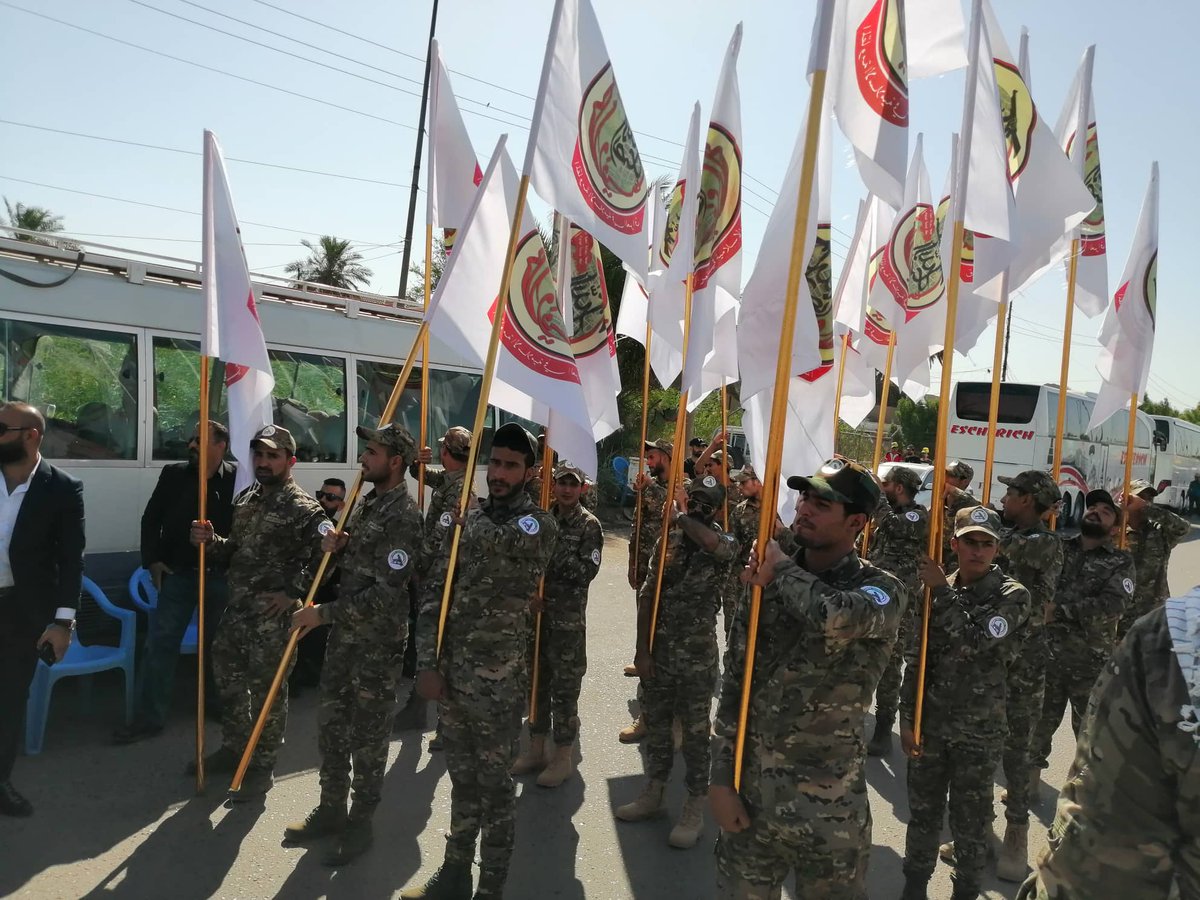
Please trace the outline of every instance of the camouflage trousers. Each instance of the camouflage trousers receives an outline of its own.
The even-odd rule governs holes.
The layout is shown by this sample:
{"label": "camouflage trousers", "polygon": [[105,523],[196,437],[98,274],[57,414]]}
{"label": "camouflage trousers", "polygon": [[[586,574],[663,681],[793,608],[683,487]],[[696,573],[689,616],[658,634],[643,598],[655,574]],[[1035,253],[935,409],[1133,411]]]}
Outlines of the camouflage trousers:
{"label": "camouflage trousers", "polygon": [[1073,730],[1077,738],[1092,690],[1107,660],[1105,656],[1096,653],[1086,646],[1072,647],[1051,639],[1045,675],[1045,687],[1040,718],[1036,726],[1031,746],[1031,762],[1034,767],[1047,769],[1054,736],[1069,704],[1071,710]]}
{"label": "camouflage trousers", "polygon": [[795,874],[796,896],[810,900],[867,900],[866,877],[871,841],[871,819],[866,797],[866,783],[864,778],[856,802],[842,806],[824,802],[816,815],[804,815],[783,820],[746,802],[751,825],[740,833],[720,833],[716,847],[717,881],[716,900],[779,900],[783,883],[791,872]]}
{"label": "camouflage trousers", "polygon": [[528,679],[522,674],[496,679],[482,677],[490,670],[462,663],[448,668],[446,701],[440,708],[444,756],[452,787],[450,828],[447,834],[446,861],[470,866],[474,859],[478,840],[482,871],[502,880],[506,877],[515,841],[515,786],[509,772],[516,755],[523,711],[528,698]]}
{"label": "camouflage trousers", "polygon": [[529,728],[531,735],[544,735],[552,731],[555,746],[570,746],[576,739],[579,725],[578,712],[578,701],[586,668],[586,625],[581,617],[570,616],[567,621],[557,620],[548,613],[542,616],[536,707],[536,718],[531,717]]}
{"label": "camouflage trousers", "polygon": [[[241,756],[262,708],[287,644],[291,622],[290,615],[269,618],[263,611],[263,602],[254,597],[234,593],[221,618],[213,643],[214,675],[221,701],[222,745]],[[251,768],[269,771],[273,769],[286,726],[288,703],[287,676],[296,663],[293,652],[275,701],[270,710],[251,762]]]}
{"label": "camouflage trousers", "polygon": [[726,640],[728,640],[732,624],[740,607],[746,600],[746,586],[739,579],[744,568],[735,564],[731,570],[726,582],[722,597],[723,627]]}
{"label": "camouflage trousers", "polygon": [[877,685],[875,701],[875,716],[877,722],[893,723],[897,715],[902,678],[902,667],[906,654],[913,648],[915,641],[919,640],[919,613],[911,609],[905,611],[901,618],[897,638],[887,665]]}
{"label": "camouflage trousers", "polygon": [[1154,593],[1144,594],[1140,592],[1132,598],[1119,620],[1116,637],[1116,644],[1120,643],[1136,621],[1143,616],[1155,610],[1165,602],[1165,597],[1156,597]]}
{"label": "camouflage trousers", "polygon": [[940,735],[926,733],[923,737],[922,755],[907,760],[907,782],[910,817],[907,831],[903,871],[907,875],[925,879],[932,874],[936,866],[943,822],[948,806],[950,828],[955,844],[956,866],[951,878],[955,885],[964,889],[979,889],[986,865],[987,847],[993,819],[993,774],[1001,751],[993,740],[980,740],[976,745],[957,740],[950,742]]}
{"label": "camouflage trousers", "polygon": [[321,678],[318,717],[318,748],[322,758],[320,770],[321,804],[344,806],[353,785],[355,816],[369,816],[380,801],[395,708],[396,689],[403,663],[404,640],[370,642],[355,638],[340,626],[333,625]]}
{"label": "camouflage trousers", "polygon": [[705,796],[709,784],[712,699],[718,675],[717,655],[714,636],[711,652],[687,653],[670,646],[670,640],[664,634],[653,650],[654,677],[642,680],[642,703],[647,731],[646,744],[646,773],[650,779],[665,781],[669,778],[675,754],[672,731],[674,719],[679,717],[682,727],[682,752],[686,768],[685,781],[690,796]]}
{"label": "camouflage trousers", "polygon": [[1046,653],[1043,626],[1028,631],[1023,639],[1020,652],[1009,668],[1006,682],[1007,692],[1006,711],[1008,732],[1003,751],[1003,769],[1007,785],[1006,817],[1009,822],[1020,825],[1027,823],[1029,810],[1032,799],[1030,785],[1032,747],[1034,732],[1041,717],[1045,680]]}

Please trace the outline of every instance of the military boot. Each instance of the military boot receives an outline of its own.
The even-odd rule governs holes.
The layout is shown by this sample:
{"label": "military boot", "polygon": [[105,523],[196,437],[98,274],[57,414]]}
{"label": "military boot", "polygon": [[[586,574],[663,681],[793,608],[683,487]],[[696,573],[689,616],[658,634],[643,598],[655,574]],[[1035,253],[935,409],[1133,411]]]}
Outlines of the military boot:
{"label": "military boot", "polygon": [[1007,826],[1001,850],[997,861],[996,872],[998,878],[1008,882],[1022,882],[1026,877],[1028,865],[1028,823],[1018,824],[1009,822]]}
{"label": "military boot", "polygon": [[[204,757],[204,770],[206,775],[227,774],[232,774],[236,772],[240,759],[240,754],[222,745],[214,752]],[[196,775],[196,764],[194,759],[185,765],[185,774]]]}
{"label": "military boot", "polygon": [[[994,832],[989,831],[986,848],[986,860],[988,865],[994,865],[1000,852],[1001,841]],[[939,847],[939,856],[941,860],[952,866],[957,866],[954,841],[944,842]]]}
{"label": "military boot", "polygon": [[679,849],[690,849],[697,843],[704,827],[704,811],[705,797],[689,796],[683,806],[679,819],[669,835],[668,842],[670,846]]}
{"label": "military boot", "polygon": [[658,816],[664,812],[663,798],[665,783],[659,780],[648,779],[640,795],[633,801],[618,807],[613,814],[619,819],[632,822],[641,821]]}
{"label": "military boot", "polygon": [[545,767],[545,735],[531,735],[528,748],[517,757],[510,769],[510,775],[518,776],[541,770]]}
{"label": "military boot", "polygon": [[978,900],[980,894],[979,885],[965,885],[956,882],[953,885],[951,900]]}
{"label": "military boot", "polygon": [[634,720],[631,725],[623,729],[619,733],[618,738],[621,743],[637,743],[644,739],[647,733],[644,714],[639,714]]}
{"label": "military boot", "polygon": [[304,821],[290,824],[285,827],[284,840],[293,843],[303,843],[339,833],[346,827],[347,815],[344,803],[340,805],[322,803],[309,813]]}
{"label": "military boot", "polygon": [[425,730],[428,722],[428,708],[429,702],[420,697],[414,688],[405,705],[396,715],[393,725],[393,731]]}
{"label": "military boot", "polygon": [[885,757],[891,754],[893,743],[893,734],[894,716],[877,718],[872,737],[867,746],[867,754],[872,757]]}
{"label": "military boot", "polygon": [[325,866],[336,867],[348,864],[365,852],[373,844],[373,829],[370,815],[352,816],[348,820],[346,826],[334,848],[328,853],[322,861]]}
{"label": "military boot", "polygon": [[922,876],[906,875],[904,888],[900,896],[899,900],[928,900],[928,896],[927,889],[930,876]]}
{"label": "military boot", "polygon": [[467,862],[453,862],[446,860],[430,879],[422,885],[403,891],[400,895],[401,900],[472,900],[472,881],[471,864]]}
{"label": "military boot", "polygon": [[499,900],[503,897],[504,887],[507,877],[507,872],[498,870],[481,868],[479,882],[473,900]]}
{"label": "military boot", "polygon": [[542,787],[558,787],[575,773],[575,768],[573,758],[574,744],[569,744],[562,746],[556,746],[552,761],[537,778],[537,784]]}
{"label": "military boot", "polygon": [[273,770],[268,768],[249,768],[238,790],[229,790],[228,800],[234,804],[261,802],[273,786]]}

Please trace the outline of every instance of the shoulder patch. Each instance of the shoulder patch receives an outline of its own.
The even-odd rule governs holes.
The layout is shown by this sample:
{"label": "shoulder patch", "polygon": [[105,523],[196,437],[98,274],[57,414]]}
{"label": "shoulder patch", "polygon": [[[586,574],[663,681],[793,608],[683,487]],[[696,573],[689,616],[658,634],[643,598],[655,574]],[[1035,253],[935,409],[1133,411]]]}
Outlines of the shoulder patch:
{"label": "shoulder patch", "polygon": [[1009,631],[1009,625],[1006,619],[1002,616],[997,615],[988,620],[987,627],[988,631],[991,636],[996,639],[1005,637]]}
{"label": "shoulder patch", "polygon": [[914,510],[912,510],[904,514],[906,519],[911,522],[917,522],[920,520],[920,516],[918,512]]}
{"label": "shoulder patch", "polygon": [[593,549],[590,555],[590,558],[593,564],[598,566],[601,561],[601,555],[599,549]]}
{"label": "shoulder patch", "polygon": [[882,607],[887,605],[891,602],[891,598],[889,594],[881,588],[871,585],[862,587],[863,593],[867,594],[875,605]]}
{"label": "shoulder patch", "polygon": [[408,553],[402,549],[394,549],[387,555],[387,562],[390,568],[394,570],[402,570],[408,565],[409,559]]}
{"label": "shoulder patch", "polygon": [[453,517],[449,511],[442,513],[438,520],[440,526],[445,527],[450,527],[453,523]]}
{"label": "shoulder patch", "polygon": [[268,425],[259,432],[259,436],[269,438],[274,436],[276,429],[274,425]]}
{"label": "shoulder patch", "polygon": [[1123,579],[1122,585],[1127,594],[1132,595],[1134,591],[1135,586],[1133,580],[1127,577]]}
{"label": "shoulder patch", "polygon": [[333,522],[327,518],[319,523],[317,530],[323,537],[335,530],[335,526]]}
{"label": "shoulder patch", "polygon": [[988,521],[988,516],[985,510],[981,507],[974,510],[970,515],[971,521],[977,523],[984,523]]}
{"label": "shoulder patch", "polygon": [[517,525],[526,534],[532,536],[537,535],[540,531],[540,524],[536,517],[528,515],[518,520]]}

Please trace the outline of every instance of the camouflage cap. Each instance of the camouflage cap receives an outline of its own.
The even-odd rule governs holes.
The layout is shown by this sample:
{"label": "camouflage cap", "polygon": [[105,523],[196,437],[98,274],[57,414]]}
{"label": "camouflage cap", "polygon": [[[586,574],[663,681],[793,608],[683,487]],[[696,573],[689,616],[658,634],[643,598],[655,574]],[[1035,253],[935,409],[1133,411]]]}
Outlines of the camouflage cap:
{"label": "camouflage cap", "polygon": [[443,446],[451,456],[457,459],[466,460],[469,454],[470,445],[472,440],[472,434],[467,428],[460,426],[453,426],[447,430],[443,437],[439,439],[439,443]]}
{"label": "camouflage cap", "polygon": [[719,449],[711,453],[709,458],[716,461],[721,462],[724,460],[725,456],[724,451]]}
{"label": "camouflage cap", "polygon": [[574,478],[581,485],[587,484],[587,478],[581,469],[568,463],[563,463],[553,470],[553,478],[556,481],[566,478]]}
{"label": "camouflage cap", "polygon": [[1102,489],[1097,489],[1088,492],[1085,498],[1085,508],[1089,508],[1094,505],[1101,504],[1109,506],[1114,512],[1120,514],[1115,501],[1110,492]]}
{"label": "camouflage cap", "polygon": [[870,472],[858,464],[851,461],[834,458],[826,461],[818,472],[812,476],[790,476],[786,482],[789,488],[806,492],[825,499],[852,505],[865,512],[873,510],[879,502],[880,490]]}
{"label": "camouflage cap", "polygon": [[673,443],[663,440],[656,440],[654,441],[646,441],[644,447],[644,451],[657,450],[669,456],[673,456]]}
{"label": "camouflage cap", "polygon": [[416,442],[413,436],[402,426],[391,422],[377,429],[369,429],[359,425],[356,429],[357,436],[368,441],[373,441],[389,448],[399,455],[407,462],[416,458]]}
{"label": "camouflage cap", "polygon": [[922,477],[914,469],[900,465],[893,465],[882,480],[900,485],[906,489],[913,498],[920,490],[922,485]]}
{"label": "camouflage cap", "polygon": [[724,486],[713,476],[707,475],[702,477],[693,479],[688,484],[686,489],[689,497],[694,497],[715,507],[723,503],[726,494]]}
{"label": "camouflage cap", "polygon": [[739,483],[752,480],[760,480],[752,465],[747,464],[742,469],[734,471],[730,473],[730,479]]}
{"label": "camouflage cap", "polygon": [[1151,483],[1143,479],[1135,479],[1130,482],[1128,493],[1133,496],[1140,496],[1148,491],[1150,492],[1149,499],[1157,496],[1159,492]]}
{"label": "camouflage cap", "polygon": [[1047,507],[1051,507],[1061,499],[1061,492],[1049,472],[1041,470],[1026,470],[1014,476],[999,476],[998,481],[1021,492],[1031,494],[1035,500]]}
{"label": "camouflage cap", "polygon": [[251,446],[257,443],[269,448],[285,450],[294,455],[297,448],[295,440],[289,431],[281,426],[275,425],[267,425],[259,430],[250,441]]}
{"label": "camouflage cap", "polygon": [[947,466],[945,473],[948,478],[971,480],[974,473],[973,468],[968,464],[960,460],[952,460]]}
{"label": "camouflage cap", "polygon": [[970,532],[978,532],[986,534],[1000,541],[1001,521],[999,515],[992,509],[982,506],[974,506],[961,509],[956,513],[954,525],[954,538]]}

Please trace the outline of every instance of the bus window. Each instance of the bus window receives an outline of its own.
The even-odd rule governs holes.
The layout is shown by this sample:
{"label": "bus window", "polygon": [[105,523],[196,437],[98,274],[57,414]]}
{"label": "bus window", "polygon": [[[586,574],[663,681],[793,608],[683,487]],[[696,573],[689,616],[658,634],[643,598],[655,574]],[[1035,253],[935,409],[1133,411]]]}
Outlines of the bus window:
{"label": "bus window", "polygon": [[275,380],[273,395],[274,422],[288,429],[297,442],[297,460],[301,462],[345,462],[347,433],[346,420],[346,361],[340,357],[267,349]]}
{"label": "bus window", "polygon": [[138,385],[137,336],[129,333],[0,319],[0,331],[4,339],[4,398],[33,404],[47,417],[47,430],[41,452],[49,459],[105,460],[131,460],[137,457]]}
{"label": "bus window", "polygon": [[[481,380],[481,375],[434,369],[429,369],[429,408],[427,412],[428,443],[432,446],[451,426],[473,427]],[[400,374],[402,365],[364,360],[358,360],[357,368],[359,424],[369,427],[375,426]],[[401,423],[415,438],[419,438],[421,370],[414,367],[392,420]]]}
{"label": "bus window", "polygon": [[[153,358],[152,405],[154,416],[152,435],[152,459],[168,461],[187,460],[187,441],[195,432],[199,415],[199,386],[200,366],[199,345],[197,341],[155,335],[152,340]],[[223,364],[218,363],[210,367],[210,419],[227,422],[223,390],[224,376]]]}
{"label": "bus window", "polygon": [[[1033,420],[1041,389],[1039,385],[1005,384],[1001,387],[999,405],[998,424],[1028,424]],[[990,383],[959,382],[956,393],[956,415],[961,420],[985,422],[989,421]]]}
{"label": "bus window", "polygon": [[1087,405],[1083,399],[1075,397],[1067,397],[1066,432],[1068,438],[1085,440],[1088,425],[1089,411]]}

